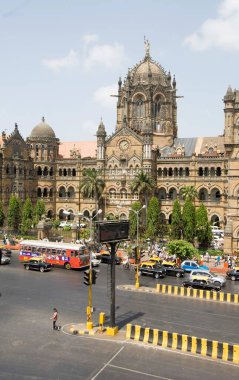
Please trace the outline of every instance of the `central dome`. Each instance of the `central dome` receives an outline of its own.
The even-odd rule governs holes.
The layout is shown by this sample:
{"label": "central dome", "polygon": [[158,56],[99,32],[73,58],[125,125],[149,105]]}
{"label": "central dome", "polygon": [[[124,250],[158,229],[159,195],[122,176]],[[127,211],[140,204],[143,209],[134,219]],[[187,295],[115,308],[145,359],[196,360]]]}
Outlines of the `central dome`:
{"label": "central dome", "polygon": [[54,130],[46,123],[44,117],[42,118],[42,122],[35,126],[32,130],[30,137],[33,138],[54,138],[56,137],[55,134]]}
{"label": "central dome", "polygon": [[138,75],[147,74],[151,72],[153,74],[157,74],[162,75],[163,73],[163,72],[157,64],[153,62],[149,61],[144,61],[146,62],[141,63],[136,70],[135,74]]}

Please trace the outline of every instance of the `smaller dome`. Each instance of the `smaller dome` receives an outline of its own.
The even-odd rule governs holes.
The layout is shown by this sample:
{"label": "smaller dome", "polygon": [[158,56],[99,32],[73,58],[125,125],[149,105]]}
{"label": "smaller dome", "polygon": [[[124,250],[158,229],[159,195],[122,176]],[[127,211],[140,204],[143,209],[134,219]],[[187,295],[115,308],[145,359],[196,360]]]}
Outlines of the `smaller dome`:
{"label": "smaller dome", "polygon": [[35,138],[56,138],[54,130],[45,122],[45,118],[43,116],[42,121],[42,122],[35,126],[32,130],[30,137]]}

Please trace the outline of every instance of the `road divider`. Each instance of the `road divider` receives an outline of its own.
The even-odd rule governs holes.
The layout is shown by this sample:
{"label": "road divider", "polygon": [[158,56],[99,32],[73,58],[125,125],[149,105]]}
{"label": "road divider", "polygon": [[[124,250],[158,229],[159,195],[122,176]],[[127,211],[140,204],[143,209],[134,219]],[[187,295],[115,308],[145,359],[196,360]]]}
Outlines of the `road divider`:
{"label": "road divider", "polygon": [[214,359],[219,359],[231,362],[235,364],[239,364],[239,345],[232,345],[228,343],[213,340],[209,340],[205,338],[199,338],[191,336],[185,334],[173,333],[166,331],[155,329],[147,328],[136,325],[127,324],[126,329],[126,339],[131,339],[140,342],[147,343],[151,344],[184,352],[189,352],[193,354],[197,354]]}
{"label": "road divider", "polygon": [[178,286],[169,285],[163,284],[157,284],[156,287],[156,292],[158,293],[172,295],[188,297],[199,298],[203,299],[216,301],[223,302],[238,304],[239,302],[239,295],[235,294],[220,292],[211,291],[199,289],[195,289]]}

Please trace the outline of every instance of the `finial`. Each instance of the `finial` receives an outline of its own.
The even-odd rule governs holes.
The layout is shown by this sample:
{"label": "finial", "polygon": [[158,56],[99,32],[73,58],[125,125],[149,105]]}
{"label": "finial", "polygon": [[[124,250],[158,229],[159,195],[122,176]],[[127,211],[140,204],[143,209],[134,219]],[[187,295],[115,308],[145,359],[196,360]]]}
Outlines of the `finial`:
{"label": "finial", "polygon": [[148,58],[150,57],[150,46],[149,39],[148,41],[144,35],[145,54],[145,57]]}
{"label": "finial", "polygon": [[43,124],[45,121],[45,117],[43,115],[42,120]]}
{"label": "finial", "polygon": [[15,124],[15,130],[19,129],[18,128],[18,124],[16,122]]}

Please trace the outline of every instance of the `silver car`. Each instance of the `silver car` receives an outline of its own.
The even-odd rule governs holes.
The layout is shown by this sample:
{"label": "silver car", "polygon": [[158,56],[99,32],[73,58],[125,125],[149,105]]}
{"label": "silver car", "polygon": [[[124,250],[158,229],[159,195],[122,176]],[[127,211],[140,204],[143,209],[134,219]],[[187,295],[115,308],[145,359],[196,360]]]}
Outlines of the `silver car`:
{"label": "silver car", "polygon": [[196,276],[197,278],[200,276],[207,277],[213,284],[222,286],[222,287],[226,285],[226,278],[222,276],[202,270],[192,270],[189,276],[189,279],[193,280]]}
{"label": "silver car", "polygon": [[2,255],[1,261],[1,265],[8,264],[10,263],[10,257],[8,257],[4,255]]}

